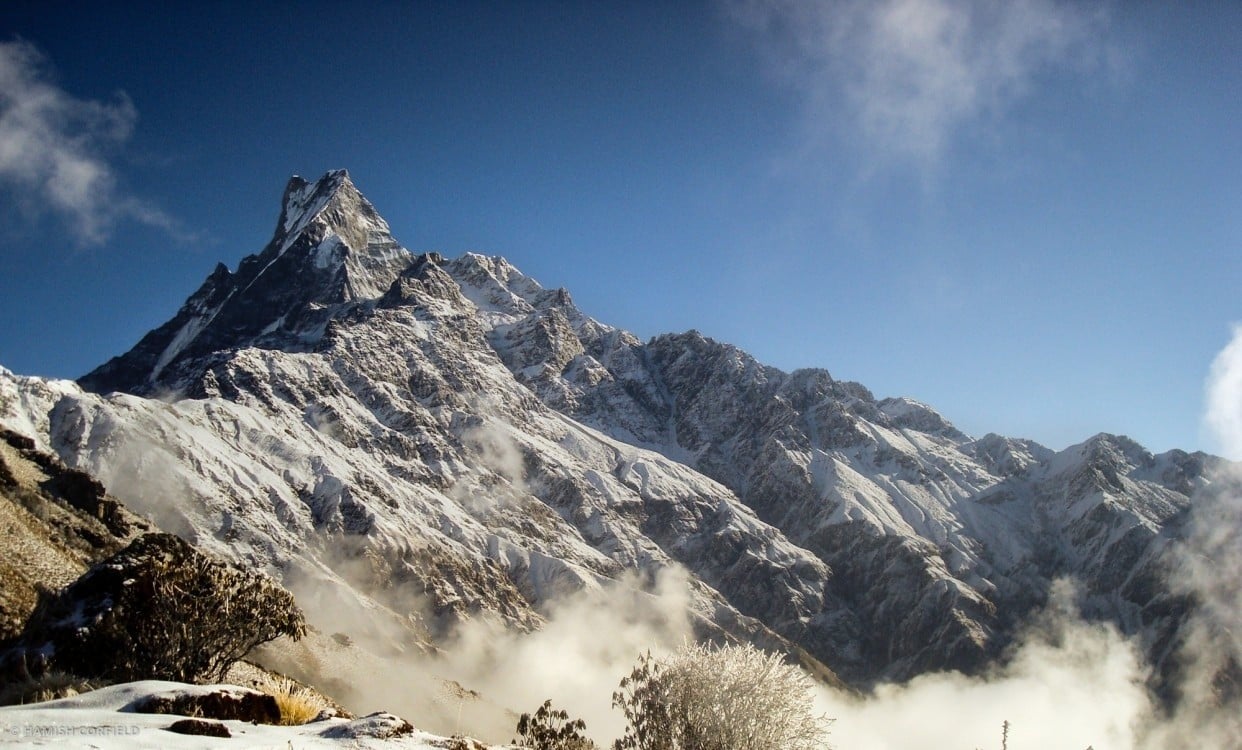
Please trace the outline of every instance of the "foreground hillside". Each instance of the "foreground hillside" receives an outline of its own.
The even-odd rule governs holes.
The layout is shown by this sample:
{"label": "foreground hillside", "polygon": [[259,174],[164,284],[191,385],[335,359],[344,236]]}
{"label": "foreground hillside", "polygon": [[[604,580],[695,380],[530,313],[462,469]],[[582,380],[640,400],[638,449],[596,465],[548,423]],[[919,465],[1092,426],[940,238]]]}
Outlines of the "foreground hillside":
{"label": "foreground hillside", "polygon": [[[647,644],[675,645],[684,636],[750,641],[785,653],[829,682],[863,687],[944,669],[982,672],[1006,651],[1028,615],[1046,602],[1056,579],[1074,579],[1080,611],[1137,638],[1164,681],[1190,604],[1171,589],[1163,559],[1217,460],[1176,451],[1155,456],[1126,438],[1101,434],[1058,453],[1022,439],[966,436],[930,407],[907,398],[880,398],[821,369],[784,373],[694,331],[642,341],[582,314],[565,291],[545,289],[501,258],[410,253],[342,171],[313,182],[291,180],[272,241],[232,271],[221,264],[170,321],[76,383],[0,373],[0,423],[101,480],[138,513],[216,554],[273,572],[291,589],[323,634],[337,633],[371,657],[439,658],[483,627],[518,633],[554,629],[566,611],[611,611],[597,627],[607,668],[617,673]],[[317,648],[283,656],[286,668],[322,678],[341,665],[327,636]],[[487,666],[444,662],[459,677],[486,680]],[[561,674],[542,689],[573,695],[575,682]],[[353,680],[363,704],[369,680]],[[438,720],[453,723],[451,701]]]}
{"label": "foreground hillside", "polygon": [[31,438],[0,428],[0,528],[4,529],[5,539],[0,552],[0,643],[19,634],[44,593],[69,585],[92,564],[116,552],[137,535],[153,530],[150,523],[133,515],[89,475],[68,468],[55,457],[37,450]]}
{"label": "foreground hillside", "polygon": [[[306,635],[289,595],[264,578],[214,562],[176,537],[155,532],[151,523],[131,513],[96,480],[37,449],[30,438],[0,429],[0,527],[5,531],[0,563],[0,744],[21,746],[106,747],[217,747],[225,731],[231,747],[264,747],[296,742],[298,747],[450,747],[452,740],[415,730],[407,721],[386,713],[357,718],[318,691],[238,659],[254,644],[276,638],[272,617],[294,624],[280,632]],[[172,672],[187,678],[226,679],[251,687],[191,685],[148,677]],[[173,724],[197,721],[197,735]],[[168,703],[197,699],[200,704],[178,708]],[[277,726],[293,720],[307,724]]]}

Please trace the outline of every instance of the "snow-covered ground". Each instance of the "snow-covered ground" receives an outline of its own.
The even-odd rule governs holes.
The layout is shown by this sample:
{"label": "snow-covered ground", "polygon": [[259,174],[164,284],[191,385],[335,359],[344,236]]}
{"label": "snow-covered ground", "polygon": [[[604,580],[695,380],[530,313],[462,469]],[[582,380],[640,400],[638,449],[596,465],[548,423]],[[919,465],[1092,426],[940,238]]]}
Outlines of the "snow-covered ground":
{"label": "snow-covered ground", "polygon": [[427,750],[449,748],[451,740],[414,729],[413,733],[395,737],[383,737],[394,727],[402,724],[402,720],[390,714],[378,714],[351,720],[333,718],[297,726],[275,726],[223,720],[232,737],[227,738],[177,734],[167,728],[183,716],[135,713],[131,706],[147,696],[204,693],[222,689],[241,690],[245,688],[189,685],[175,682],[144,681],[111,686],[73,697],[25,706],[0,707],[0,746],[23,747],[91,748],[101,750],[138,748],[192,750],[221,748],[276,750],[291,748],[298,750],[383,748],[395,750]]}

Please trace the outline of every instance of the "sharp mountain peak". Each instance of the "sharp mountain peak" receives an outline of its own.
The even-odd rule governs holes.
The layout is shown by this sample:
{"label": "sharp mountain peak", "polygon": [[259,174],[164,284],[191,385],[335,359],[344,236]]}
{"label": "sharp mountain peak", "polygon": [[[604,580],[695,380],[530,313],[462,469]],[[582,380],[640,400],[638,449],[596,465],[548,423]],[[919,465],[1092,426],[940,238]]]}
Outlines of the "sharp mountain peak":
{"label": "sharp mountain peak", "polygon": [[82,386],[99,392],[122,391],[147,394],[180,387],[182,365],[219,352],[253,345],[297,350],[312,347],[340,306],[381,297],[414,257],[396,241],[384,219],[354,185],[345,169],[331,171],[312,183],[296,175],[289,180],[283,195],[280,217],[271,240],[259,253],[244,257],[233,272],[220,263],[171,320],[144,336],[134,348],[80,378]]}

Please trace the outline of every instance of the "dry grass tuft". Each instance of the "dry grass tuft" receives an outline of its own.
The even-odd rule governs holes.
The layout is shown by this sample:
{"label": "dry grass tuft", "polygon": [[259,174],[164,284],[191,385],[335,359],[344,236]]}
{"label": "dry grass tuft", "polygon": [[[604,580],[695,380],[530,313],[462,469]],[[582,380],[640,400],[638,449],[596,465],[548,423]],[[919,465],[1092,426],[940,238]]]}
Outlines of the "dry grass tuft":
{"label": "dry grass tuft", "polygon": [[288,726],[305,724],[313,720],[325,709],[330,708],[314,691],[291,679],[277,679],[259,689],[274,697],[280,710],[281,724]]}

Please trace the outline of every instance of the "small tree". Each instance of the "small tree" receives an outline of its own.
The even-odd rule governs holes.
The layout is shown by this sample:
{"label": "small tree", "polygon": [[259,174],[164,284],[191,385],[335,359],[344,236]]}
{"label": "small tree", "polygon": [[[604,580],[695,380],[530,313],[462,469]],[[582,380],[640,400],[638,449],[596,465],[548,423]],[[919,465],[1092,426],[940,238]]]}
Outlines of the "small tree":
{"label": "small tree", "polygon": [[291,594],[268,576],[204,555],[186,542],[170,534],[147,534],[93,567],[64,590],[42,602],[28,621],[14,658],[23,659],[26,653],[52,653],[52,667],[86,677],[100,677],[111,680],[161,679],[191,682],[219,680],[231,665],[257,645],[285,635],[297,639],[306,633],[306,623]]}
{"label": "small tree", "polygon": [[665,667],[648,652],[640,656],[632,672],[621,680],[618,691],[614,692],[612,702],[613,707],[622,709],[627,726],[624,736],[614,742],[614,750],[672,750],[674,745],[673,719],[670,703],[670,684],[665,675]]}
{"label": "small tree", "polygon": [[810,680],[799,668],[785,663],[778,655],[765,653],[748,645],[717,647],[689,644],[664,662],[645,654],[614,696],[613,705],[622,709],[627,721],[626,734],[614,743],[614,750],[820,750],[826,746],[828,720],[813,713]]}
{"label": "small tree", "polygon": [[551,709],[551,700],[546,700],[533,716],[526,713],[522,714],[517,725],[518,738],[514,739],[511,744],[521,747],[543,750],[594,750],[596,745],[580,733],[585,730],[585,722],[580,719],[570,720],[566,711]]}

